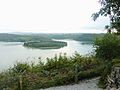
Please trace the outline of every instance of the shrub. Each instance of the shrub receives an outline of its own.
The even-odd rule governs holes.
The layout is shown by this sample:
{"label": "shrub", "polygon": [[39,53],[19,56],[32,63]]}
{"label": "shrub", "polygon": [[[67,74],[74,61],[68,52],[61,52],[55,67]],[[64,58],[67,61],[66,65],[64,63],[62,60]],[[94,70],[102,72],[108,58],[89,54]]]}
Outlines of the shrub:
{"label": "shrub", "polygon": [[20,76],[22,76],[22,85],[24,90],[36,90],[42,88],[46,88],[54,86],[63,85],[71,84],[76,82],[76,75],[79,80],[81,80],[86,79],[94,77],[99,76],[103,69],[103,64],[93,57],[83,57],[77,53],[72,57],[70,58],[66,57],[66,54],[62,55],[56,56],[53,58],[49,58],[47,62],[45,64],[41,62],[37,64],[33,63],[32,64],[26,63],[19,63],[15,64],[13,68],[11,68],[5,72],[0,73],[0,90],[3,90],[3,88],[7,89],[8,88],[12,90],[19,90],[20,86]]}
{"label": "shrub", "polygon": [[101,76],[99,80],[98,86],[102,88],[106,88],[107,80],[107,74],[108,76],[111,72],[112,64],[111,62],[107,63],[106,65],[106,62],[104,66],[105,66],[102,73],[101,72]]}
{"label": "shrub", "polygon": [[96,51],[96,56],[105,60],[112,60],[112,59],[120,57],[120,37],[114,34],[107,34],[101,38],[97,38],[94,43],[94,47],[96,48],[95,53]]}

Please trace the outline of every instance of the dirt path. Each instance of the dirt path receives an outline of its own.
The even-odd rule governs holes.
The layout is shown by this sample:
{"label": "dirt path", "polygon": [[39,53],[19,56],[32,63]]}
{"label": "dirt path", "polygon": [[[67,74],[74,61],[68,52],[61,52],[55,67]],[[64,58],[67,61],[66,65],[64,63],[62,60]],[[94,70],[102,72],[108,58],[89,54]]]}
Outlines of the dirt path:
{"label": "dirt path", "polygon": [[45,89],[39,89],[42,90],[103,90],[99,88],[98,88],[96,84],[98,83],[98,78],[94,78],[96,79],[92,79],[80,82],[79,84],[70,85],[64,86],[53,87]]}

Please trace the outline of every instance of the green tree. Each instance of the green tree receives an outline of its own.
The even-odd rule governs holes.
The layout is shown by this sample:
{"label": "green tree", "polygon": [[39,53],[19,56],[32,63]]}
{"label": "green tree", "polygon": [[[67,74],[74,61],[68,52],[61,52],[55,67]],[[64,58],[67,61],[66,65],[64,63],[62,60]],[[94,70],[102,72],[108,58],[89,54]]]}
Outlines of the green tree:
{"label": "green tree", "polygon": [[120,37],[114,34],[107,34],[101,38],[97,38],[94,43],[94,47],[96,48],[95,53],[96,51],[96,56],[105,60],[112,60],[112,59],[120,57]]}
{"label": "green tree", "polygon": [[99,0],[99,4],[100,3],[102,7],[101,8],[98,12],[93,14],[92,16],[95,21],[100,15],[103,16],[109,16],[110,20],[110,24],[111,28],[117,30],[117,33],[120,34],[120,25],[119,27],[120,23],[120,0]]}

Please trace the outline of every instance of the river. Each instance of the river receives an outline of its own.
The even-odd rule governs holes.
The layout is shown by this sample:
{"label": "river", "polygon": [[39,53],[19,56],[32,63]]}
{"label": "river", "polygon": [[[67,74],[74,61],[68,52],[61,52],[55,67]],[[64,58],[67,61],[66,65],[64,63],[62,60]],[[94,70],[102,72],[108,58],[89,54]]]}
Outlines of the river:
{"label": "river", "polygon": [[46,58],[49,57],[54,57],[56,53],[58,56],[61,53],[67,53],[67,56],[72,56],[75,52],[75,51],[81,54],[81,55],[85,55],[93,51],[93,47],[92,44],[83,44],[80,42],[73,40],[59,40],[62,41],[67,42],[67,46],[64,47],[59,49],[43,49],[45,50],[39,49],[34,49],[23,47],[23,43],[19,42],[0,42],[0,70],[3,70],[8,68],[12,66],[17,62],[25,62],[23,61],[32,62],[37,62],[40,60],[37,58],[41,57],[41,60],[44,62],[46,62]]}

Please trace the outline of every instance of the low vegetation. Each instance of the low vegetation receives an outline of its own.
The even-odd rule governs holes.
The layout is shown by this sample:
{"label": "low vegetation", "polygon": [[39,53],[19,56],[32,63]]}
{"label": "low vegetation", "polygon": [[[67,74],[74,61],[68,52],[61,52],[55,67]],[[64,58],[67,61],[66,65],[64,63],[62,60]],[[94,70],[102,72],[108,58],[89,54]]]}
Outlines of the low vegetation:
{"label": "low vegetation", "polygon": [[101,72],[102,73],[104,66],[105,65],[94,57],[92,56],[88,57],[84,57],[78,54],[79,53],[74,53],[76,54],[71,57],[67,57],[66,54],[62,55],[56,56],[53,58],[47,58],[47,62],[46,63],[40,62],[36,64],[32,63],[18,63],[13,66],[15,67],[10,68],[6,71],[0,73],[0,90],[18,90],[21,88],[24,90],[36,90],[42,88],[46,88],[54,86],[64,85],[76,83],[80,80],[88,79],[91,78],[99,76],[100,76]]}

